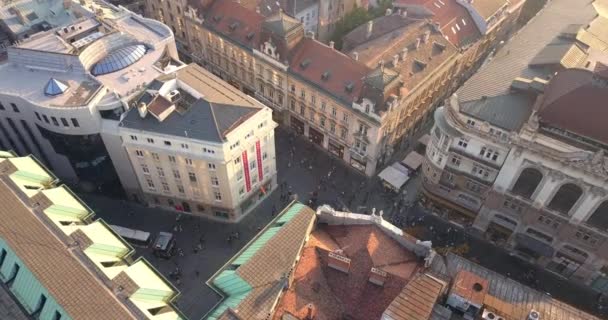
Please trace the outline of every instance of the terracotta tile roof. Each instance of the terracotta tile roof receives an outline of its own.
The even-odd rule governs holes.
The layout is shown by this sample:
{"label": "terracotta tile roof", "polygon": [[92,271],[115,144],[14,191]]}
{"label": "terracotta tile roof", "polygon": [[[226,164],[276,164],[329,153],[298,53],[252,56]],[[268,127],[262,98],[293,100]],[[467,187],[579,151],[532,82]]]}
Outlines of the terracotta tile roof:
{"label": "terracotta tile roof", "polygon": [[390,320],[428,320],[433,312],[433,309],[443,289],[444,283],[426,274],[418,274],[406,285],[402,291],[391,303],[384,313]]}
{"label": "terracotta tile roof", "polygon": [[455,0],[442,0],[441,2],[434,0],[397,0],[393,2],[394,7],[407,8],[413,8],[411,7],[423,8],[431,12],[430,18],[434,23],[438,23],[442,32],[447,39],[453,44],[460,47],[466,46],[477,40],[481,36],[480,32],[472,18],[468,10],[461,5]]}
{"label": "terracotta tile roof", "polygon": [[28,269],[48,291],[57,302],[73,319],[105,319],[109,320],[124,319],[137,319],[134,315],[128,311],[123,303],[84,265],[77,259],[63,241],[56,237],[45,223],[30,210],[10,188],[8,179],[0,181],[0,211],[2,215],[0,222],[0,236],[20,258]]}
{"label": "terracotta tile roof", "polygon": [[[314,85],[320,90],[327,92],[343,102],[349,104],[357,99],[363,86],[362,78],[371,70],[364,65],[344,55],[344,54],[310,38],[304,38],[300,42],[292,51],[289,63],[291,73],[296,75]],[[352,84],[352,91],[347,89],[348,84]]]}
{"label": "terracotta tile roof", "polygon": [[[396,31],[381,37],[365,43],[351,50],[350,55],[352,56],[356,52],[358,53],[360,62],[365,63],[369,68],[374,68],[382,61],[385,67],[389,67],[399,72],[401,79],[404,83],[406,90],[412,90],[422,79],[436,71],[438,67],[454,54],[457,54],[457,49],[450,43],[438,32],[434,31],[432,26],[424,21],[418,21]],[[415,45],[418,38],[422,38],[425,32],[431,32],[428,41],[420,43],[419,47],[416,49]],[[401,55],[404,49],[407,49],[407,54],[405,60],[400,56],[397,65],[393,65],[393,59],[397,55]]]}
{"label": "terracotta tile roof", "polygon": [[234,1],[215,1],[205,13],[205,17],[204,26],[220,34],[225,38],[228,38],[245,47],[252,48],[259,48],[260,42],[261,27],[265,17],[254,10],[249,9]]}
{"label": "terracotta tile roof", "polygon": [[497,13],[497,11],[508,4],[508,0],[475,0],[470,2],[473,7],[481,17],[487,20]]}
{"label": "terracotta tile roof", "polygon": [[539,120],[541,124],[559,128],[569,131],[584,137],[608,144],[608,129],[605,124],[605,120],[608,116],[608,108],[605,103],[608,99],[608,89],[605,85],[595,84],[594,75],[591,71],[578,69],[567,69],[556,74],[551,80],[547,87],[539,113]]}
{"label": "terracotta tile roof", "polygon": [[[274,315],[275,320],[281,319],[283,315],[290,314],[301,319],[305,317],[308,311],[307,304],[313,304],[315,319],[342,319],[346,317],[363,320],[380,319],[382,314],[403,289],[408,281],[416,271],[419,265],[418,260],[413,253],[405,249],[401,245],[375,226],[332,226],[320,225],[310,236],[295,270],[293,283],[280,300]],[[336,251],[351,259],[349,274],[328,267],[328,253]],[[384,286],[379,286],[368,281],[372,267],[378,268],[388,273]]]}

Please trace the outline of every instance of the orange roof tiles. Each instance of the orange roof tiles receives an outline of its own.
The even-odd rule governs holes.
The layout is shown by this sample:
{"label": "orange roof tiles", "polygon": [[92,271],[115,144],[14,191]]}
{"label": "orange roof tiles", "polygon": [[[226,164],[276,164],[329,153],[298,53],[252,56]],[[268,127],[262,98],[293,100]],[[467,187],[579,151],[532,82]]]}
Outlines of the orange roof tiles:
{"label": "orange roof tiles", "polygon": [[[362,78],[371,70],[364,65],[338,51],[310,38],[305,38],[292,50],[290,61],[290,71],[303,79],[343,101],[350,104],[357,99],[363,86]],[[352,90],[348,91],[346,87],[349,82],[353,84]],[[308,59],[309,63],[305,66],[301,63]],[[323,80],[322,75],[327,72],[327,78]]]}
{"label": "orange roof tiles", "polygon": [[[314,306],[315,319],[338,319],[348,316],[352,319],[368,320],[373,319],[380,319],[383,312],[400,293],[420,265],[413,252],[408,251],[378,228],[374,226],[329,226],[321,225],[311,235],[296,266],[291,287],[284,294],[277,306],[274,319],[278,320],[285,314],[290,314],[301,318],[305,317],[308,311],[307,305],[311,302]],[[328,267],[328,250],[341,250],[341,254],[351,259],[349,274]],[[372,266],[388,272],[384,287],[368,282]],[[396,272],[388,271],[388,267],[393,267]]]}
{"label": "orange roof tiles", "polygon": [[220,34],[225,38],[231,39],[242,46],[250,48],[259,48],[260,42],[261,27],[265,17],[255,11],[244,7],[240,4],[234,1],[215,1],[205,14],[206,18],[204,24],[208,28]]}
{"label": "orange roof tiles", "polygon": [[450,293],[455,294],[479,306],[483,305],[485,297],[488,291],[489,281],[466,270],[461,270],[454,279]]}
{"label": "orange roof tiles", "polygon": [[452,44],[460,47],[465,46],[478,39],[481,35],[469,12],[455,0],[444,0],[440,1],[432,0],[395,0],[392,4],[396,7],[401,7],[406,8],[410,6],[422,7],[431,12],[432,14],[431,18],[433,22],[438,23],[442,32]]}

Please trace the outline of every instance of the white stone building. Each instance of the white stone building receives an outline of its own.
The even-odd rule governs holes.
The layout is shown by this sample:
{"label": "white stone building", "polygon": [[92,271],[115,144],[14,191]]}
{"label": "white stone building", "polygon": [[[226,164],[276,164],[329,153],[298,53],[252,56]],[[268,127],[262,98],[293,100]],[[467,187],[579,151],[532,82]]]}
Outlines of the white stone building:
{"label": "white stone building", "polygon": [[[62,8],[75,19],[67,24],[31,35],[8,49],[8,61],[0,66],[0,146],[21,155],[33,154],[65,181],[93,188],[117,179],[117,175],[124,177],[133,175],[117,132],[118,118],[128,107],[127,102],[133,96],[139,94],[144,86],[160,75],[173,70],[182,63],[178,61],[173,33],[168,27],[157,21],[141,17],[123,8],[113,6],[103,1],[88,1],[83,5],[75,1],[63,1]],[[45,6],[41,1],[30,1],[32,5]],[[126,184],[126,190],[137,186]],[[135,178],[124,180],[135,182]]]}
{"label": "white stone building", "polygon": [[562,276],[584,282],[599,291],[608,292],[608,134],[604,123],[608,90],[606,68],[607,56],[599,50],[597,36],[604,32],[597,22],[606,17],[596,17],[595,7],[579,0],[582,10],[571,11],[572,0],[555,0],[516,35],[450,99],[448,105],[437,110],[424,170],[424,192],[432,199],[452,209],[458,220],[471,225],[490,239],[503,244],[521,258],[537,263]]}
{"label": "white stone building", "polygon": [[238,221],[276,187],[276,168],[274,134],[275,123],[272,119],[271,110],[196,64],[192,64],[170,75],[161,77],[150,84],[142,95],[133,100],[132,107],[123,117],[120,123],[120,135],[139,183],[140,190],[130,190],[130,195],[150,205],[196,214],[233,222]]}

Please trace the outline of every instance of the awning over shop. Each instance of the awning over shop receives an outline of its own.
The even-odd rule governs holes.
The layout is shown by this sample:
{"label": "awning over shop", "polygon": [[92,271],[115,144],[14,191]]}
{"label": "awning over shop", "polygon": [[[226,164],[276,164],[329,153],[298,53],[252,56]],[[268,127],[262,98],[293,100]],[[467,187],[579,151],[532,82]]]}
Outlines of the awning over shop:
{"label": "awning over shop", "polygon": [[408,173],[408,169],[398,163],[395,163],[385,169],[377,176],[389,185],[392,189],[399,190],[405,183],[409,178]]}
{"label": "awning over shop", "polygon": [[414,151],[411,151],[405,158],[402,162],[404,165],[411,169],[415,171],[416,170],[421,166],[424,160],[424,156]]}
{"label": "awning over shop", "polygon": [[514,237],[517,244],[521,246],[537,253],[544,256],[548,257],[552,257],[554,253],[554,249],[548,244],[534,238],[526,234],[519,233]]}
{"label": "awning over shop", "polygon": [[421,144],[425,146],[428,146],[428,144],[430,140],[430,135],[428,134],[423,135],[418,141]]}

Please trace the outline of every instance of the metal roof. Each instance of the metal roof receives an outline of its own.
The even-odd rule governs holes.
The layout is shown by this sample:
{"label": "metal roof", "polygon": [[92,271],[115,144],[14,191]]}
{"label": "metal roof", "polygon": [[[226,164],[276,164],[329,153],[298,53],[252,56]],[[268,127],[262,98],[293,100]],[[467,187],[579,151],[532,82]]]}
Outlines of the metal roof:
{"label": "metal roof", "polygon": [[96,76],[111,73],[125,68],[133,64],[142,58],[146,54],[147,50],[146,46],[142,44],[132,45],[115,50],[94,65],[91,73]]}
{"label": "metal roof", "polygon": [[514,93],[511,94],[493,97],[489,97],[477,100],[464,102],[460,103],[460,111],[463,113],[483,121],[486,121],[495,126],[511,131],[518,131],[529,117],[532,111],[533,98],[528,95]]}
{"label": "metal roof", "polygon": [[272,227],[268,229],[257,238],[252,244],[248,246],[246,250],[239,255],[232,263],[234,265],[241,265],[245,263],[276,234],[281,228],[281,226],[277,227]]}

